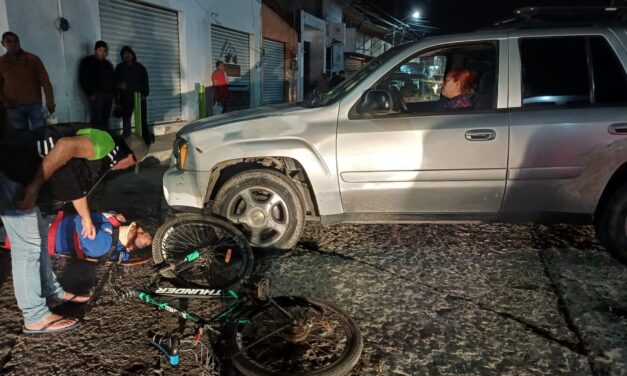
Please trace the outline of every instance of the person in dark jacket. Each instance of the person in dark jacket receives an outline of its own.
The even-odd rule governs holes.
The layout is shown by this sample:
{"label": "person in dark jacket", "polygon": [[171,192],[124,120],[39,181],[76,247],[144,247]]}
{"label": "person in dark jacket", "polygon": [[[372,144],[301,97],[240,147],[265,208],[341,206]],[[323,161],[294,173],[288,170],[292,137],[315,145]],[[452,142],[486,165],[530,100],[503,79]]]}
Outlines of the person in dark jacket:
{"label": "person in dark jacket", "polygon": [[89,99],[90,111],[90,123],[101,130],[109,130],[109,119],[111,112],[115,89],[115,73],[112,64],[106,59],[108,52],[108,47],[105,41],[97,41],[95,44],[95,51],[93,55],[87,56],[81,62],[79,70],[79,81],[82,89]]}
{"label": "person in dark jacket", "polygon": [[46,299],[85,302],[89,300],[89,296],[78,296],[64,291],[53,272],[46,246],[47,229],[36,203],[41,187],[48,181],[57,200],[71,201],[80,218],[82,228],[80,236],[92,239],[96,238],[96,227],[90,214],[87,195],[103,176],[111,170],[119,170],[131,167],[142,160],[148,151],[143,140],[123,139],[114,138],[106,131],[91,128],[83,124],[59,124],[36,128],[32,131],[20,130],[14,131],[11,138],[0,142],[0,217],[11,240],[13,281],[16,298],[24,318],[23,332],[32,334],[39,333],[62,332],[76,328],[79,324],[78,320],[51,313],[46,304]]}
{"label": "person in dark jacket", "polygon": [[141,95],[141,108],[142,136],[147,144],[154,142],[154,138],[147,124],[147,112],[146,99],[149,94],[149,80],[147,72],[144,66],[137,61],[136,53],[128,46],[123,46],[120,52],[121,62],[115,68],[117,89],[116,98],[116,103],[121,109],[121,113],[123,121],[123,136],[131,134],[131,117],[134,107],[134,93],[138,91]]}

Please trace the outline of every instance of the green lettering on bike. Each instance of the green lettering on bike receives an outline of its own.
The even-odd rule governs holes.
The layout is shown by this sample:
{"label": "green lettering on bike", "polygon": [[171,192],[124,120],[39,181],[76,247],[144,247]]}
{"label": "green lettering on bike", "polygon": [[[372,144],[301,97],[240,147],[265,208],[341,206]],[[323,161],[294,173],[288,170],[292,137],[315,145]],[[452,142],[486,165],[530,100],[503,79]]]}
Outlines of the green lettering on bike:
{"label": "green lettering on bike", "polygon": [[228,290],[229,294],[236,299],[238,299],[238,296],[236,292],[232,290]]}
{"label": "green lettering on bike", "polygon": [[196,251],[193,252],[186,256],[185,260],[188,262],[194,261],[196,259],[200,256],[200,252]]}

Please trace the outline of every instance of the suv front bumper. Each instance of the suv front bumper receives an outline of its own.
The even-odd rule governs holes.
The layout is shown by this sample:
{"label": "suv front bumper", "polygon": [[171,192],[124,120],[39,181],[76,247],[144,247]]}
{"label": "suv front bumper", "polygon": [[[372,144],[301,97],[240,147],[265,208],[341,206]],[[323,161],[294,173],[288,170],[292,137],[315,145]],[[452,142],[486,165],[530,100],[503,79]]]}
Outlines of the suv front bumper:
{"label": "suv front bumper", "polygon": [[203,171],[183,171],[172,165],[165,173],[163,177],[163,190],[165,199],[169,206],[178,209],[191,209],[201,210],[204,206],[210,174],[212,173]]}

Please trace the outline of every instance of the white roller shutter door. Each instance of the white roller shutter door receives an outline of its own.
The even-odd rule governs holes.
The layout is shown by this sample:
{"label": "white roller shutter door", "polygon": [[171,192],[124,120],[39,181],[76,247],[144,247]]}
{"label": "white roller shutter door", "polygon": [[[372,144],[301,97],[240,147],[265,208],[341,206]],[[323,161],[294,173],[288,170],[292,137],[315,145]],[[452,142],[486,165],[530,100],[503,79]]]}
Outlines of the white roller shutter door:
{"label": "white roller shutter door", "polygon": [[263,99],[262,97],[263,104],[269,104],[284,103],[285,77],[285,69],[284,65],[285,51],[285,47],[284,43],[272,41],[264,38],[263,45]]}
{"label": "white roller shutter door", "polygon": [[249,34],[244,33],[217,26],[212,24],[211,32],[212,69],[215,70],[215,63],[219,60],[224,62],[227,66],[227,73],[230,71],[238,71],[239,75],[229,73],[229,88],[231,95],[231,100],[228,106],[229,111],[237,109],[250,108],[250,49]]}
{"label": "white roller shutter door", "polygon": [[109,54],[108,59],[115,65],[121,61],[119,53],[122,46],[127,45],[132,48],[138,57],[138,61],[144,65],[148,73],[150,88],[150,94],[147,100],[149,124],[181,120],[181,79],[179,43],[178,16],[176,12],[134,2],[119,0],[99,0],[102,38],[109,46]]}

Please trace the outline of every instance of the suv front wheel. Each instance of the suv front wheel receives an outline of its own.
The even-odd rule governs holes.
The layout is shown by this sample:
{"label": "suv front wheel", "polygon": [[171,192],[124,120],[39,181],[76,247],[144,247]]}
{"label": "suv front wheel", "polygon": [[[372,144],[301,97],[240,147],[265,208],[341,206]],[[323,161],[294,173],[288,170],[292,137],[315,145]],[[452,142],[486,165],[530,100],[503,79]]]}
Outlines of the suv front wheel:
{"label": "suv front wheel", "polygon": [[616,191],[608,202],[602,209],[598,218],[595,224],[597,236],[602,245],[618,259],[624,263],[627,263],[627,185]]}
{"label": "suv front wheel", "polygon": [[275,170],[265,170],[256,169],[242,172],[227,180],[217,193],[214,203],[213,211],[235,223],[247,236],[251,245],[255,247],[289,249],[296,245],[303,231],[305,220],[305,215],[302,198],[297,188],[289,178]]}

